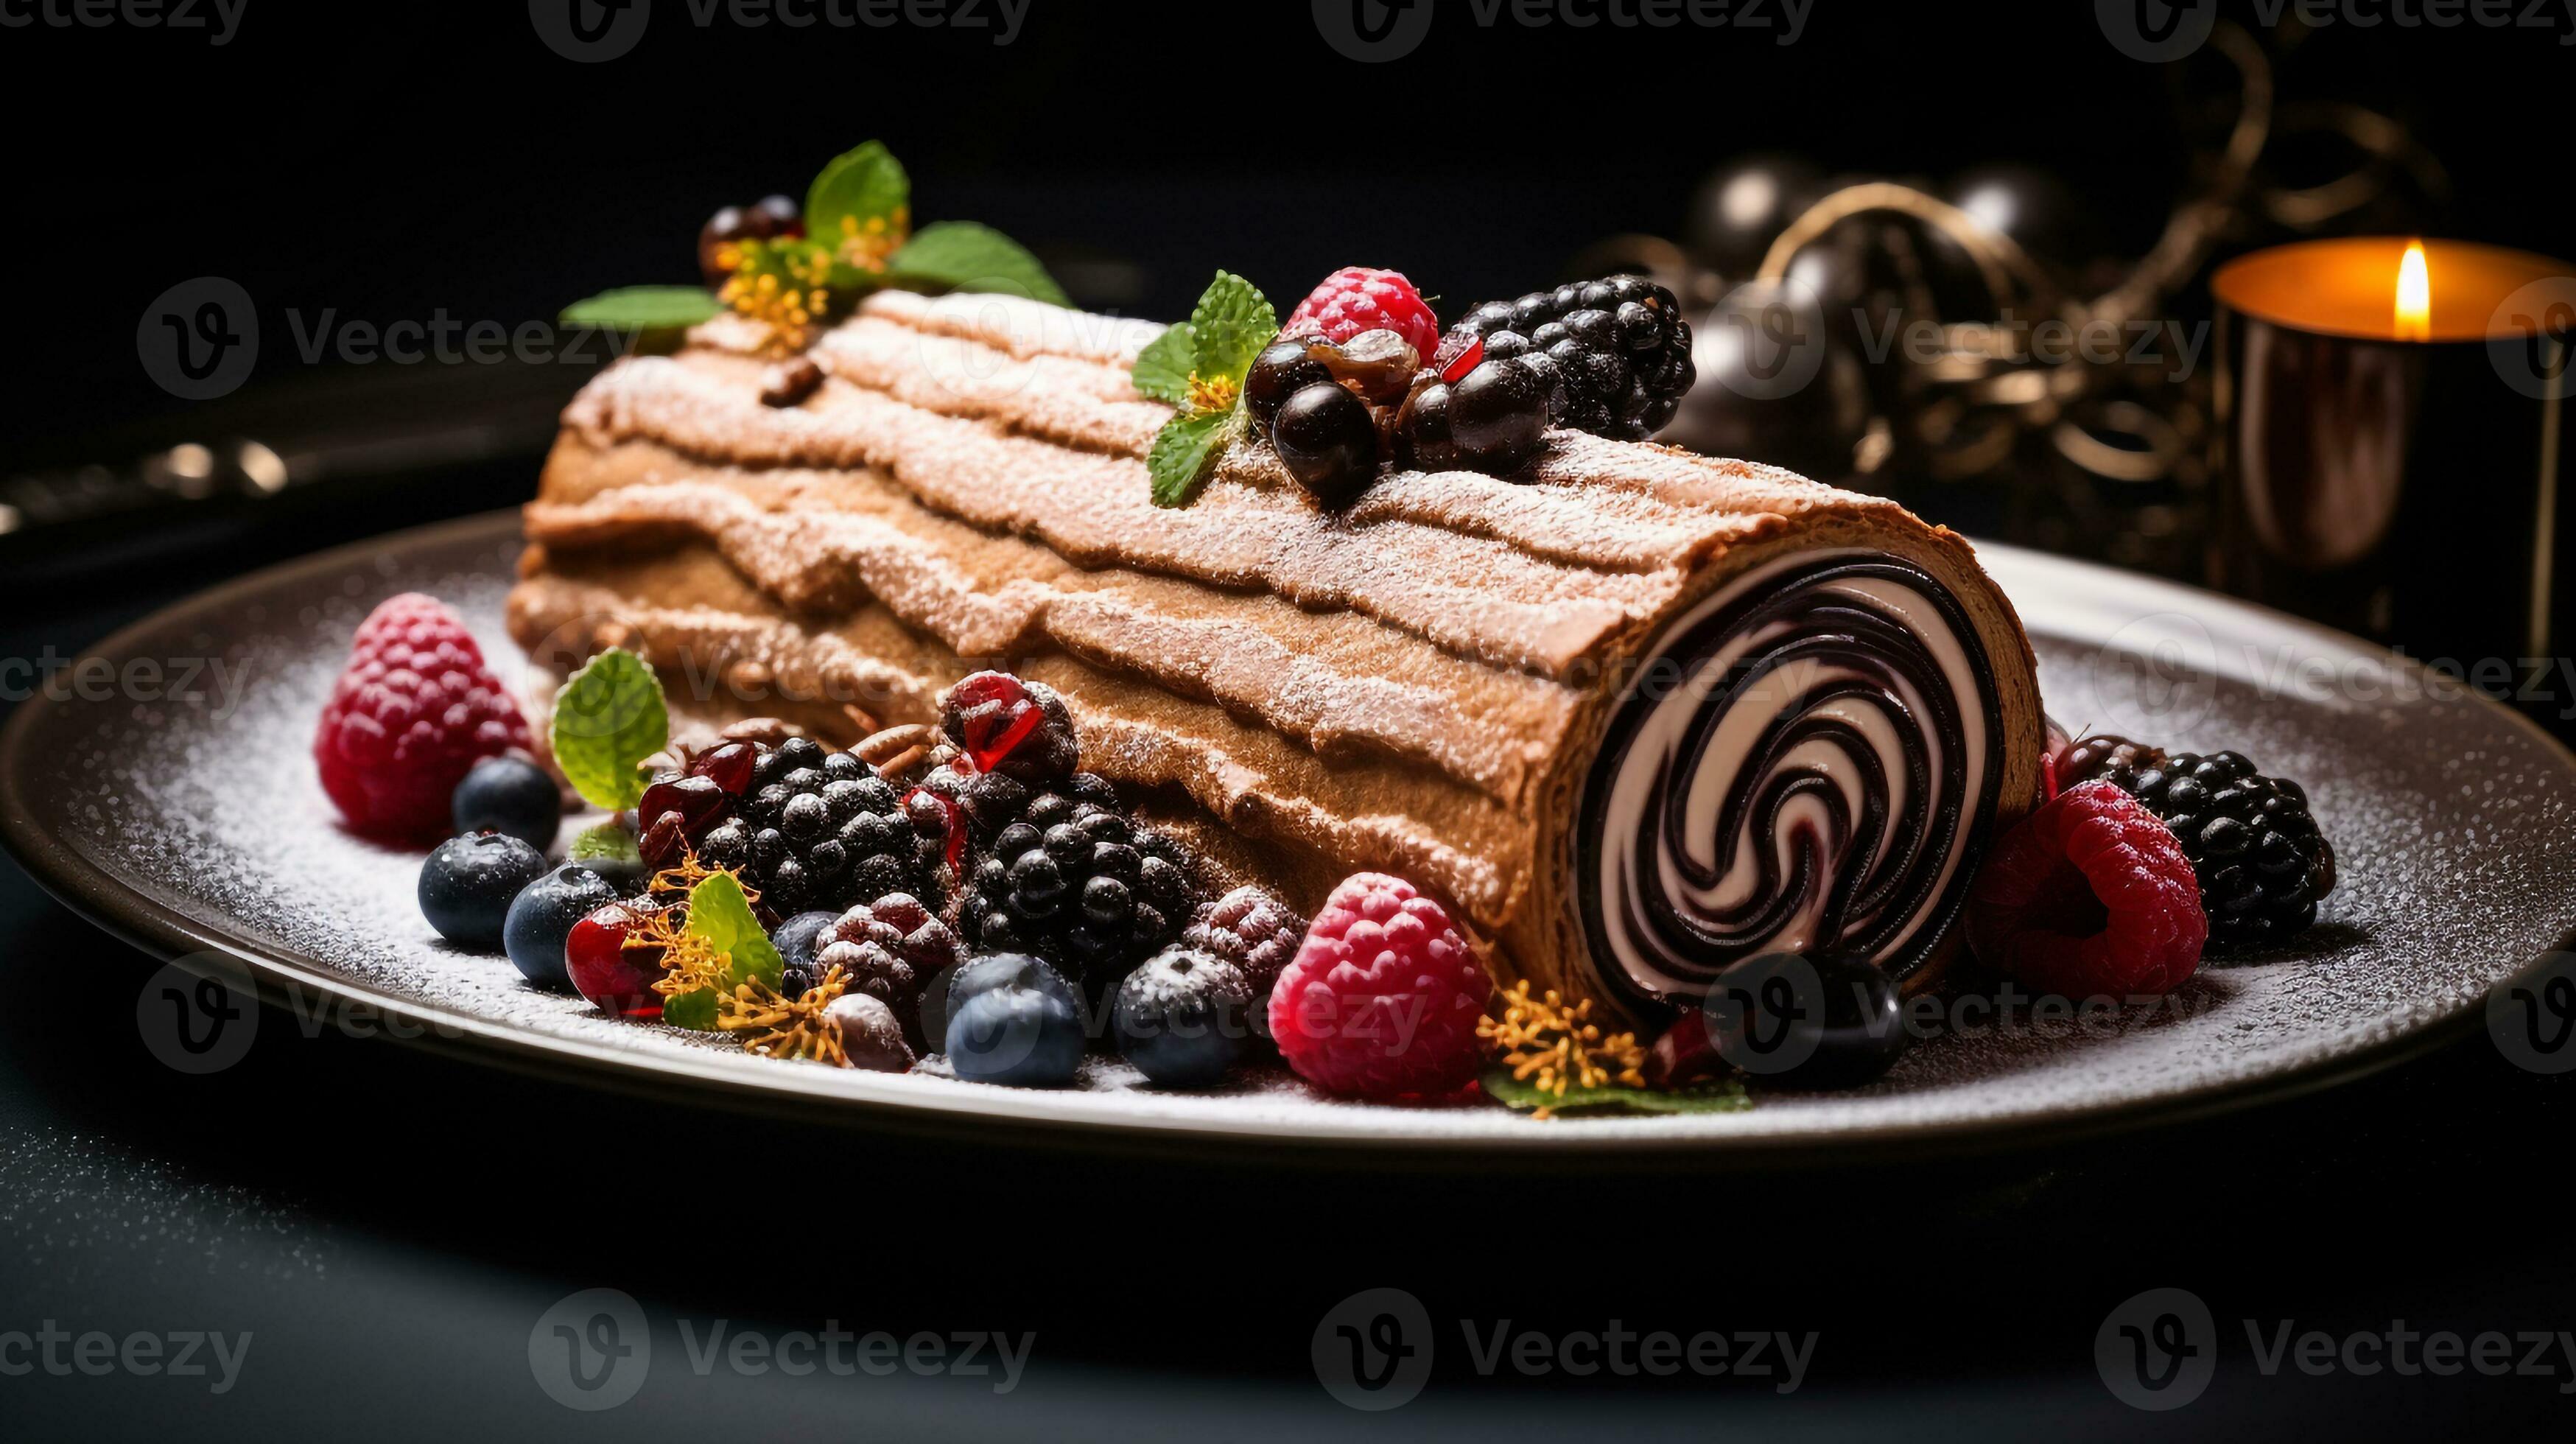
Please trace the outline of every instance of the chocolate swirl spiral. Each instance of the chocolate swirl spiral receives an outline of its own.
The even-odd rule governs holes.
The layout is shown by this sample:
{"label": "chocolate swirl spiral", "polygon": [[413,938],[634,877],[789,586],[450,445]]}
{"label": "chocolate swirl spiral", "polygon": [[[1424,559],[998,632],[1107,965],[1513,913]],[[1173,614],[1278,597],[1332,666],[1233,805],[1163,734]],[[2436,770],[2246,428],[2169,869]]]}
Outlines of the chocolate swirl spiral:
{"label": "chocolate swirl spiral", "polygon": [[1585,788],[1577,843],[1582,917],[1600,975],[1624,996],[1647,1007],[1699,998],[1726,964],[1765,952],[1832,949],[1867,958],[1902,980],[1923,964],[1961,905],[1996,807],[2002,762],[1995,678],[1975,629],[1950,591],[1918,566],[1880,552],[1841,551],[1798,555],[1740,577],[1673,623],[1624,692]]}

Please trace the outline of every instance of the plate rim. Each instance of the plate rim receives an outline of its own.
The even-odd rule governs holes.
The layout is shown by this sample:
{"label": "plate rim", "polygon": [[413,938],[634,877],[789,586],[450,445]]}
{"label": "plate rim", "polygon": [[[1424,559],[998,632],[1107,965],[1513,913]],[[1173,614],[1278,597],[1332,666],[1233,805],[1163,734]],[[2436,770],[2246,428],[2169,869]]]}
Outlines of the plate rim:
{"label": "plate rim", "polygon": [[[0,844],[40,888],[81,918],[165,963],[208,952],[229,958],[249,972],[264,1006],[279,1007],[291,989],[319,999],[335,1018],[357,1007],[406,1029],[374,1029],[374,1036],[466,1054],[474,1061],[678,1102],[793,1113],[801,1119],[952,1137],[967,1128],[982,1142],[999,1130],[1024,1143],[1082,1149],[1101,1144],[1166,1153],[1218,1141],[1256,1161],[1334,1152],[1366,1155],[1371,1166],[1408,1159],[1436,1165],[1580,1155],[1587,1163],[1840,1164],[1920,1153],[1959,1155],[2177,1124],[2324,1091],[2434,1051],[2473,1029],[2481,1006],[2471,1000],[2339,1053],[2302,1060],[2255,1077],[2201,1083],[2167,1094],[2097,1105],[2066,1103],[2008,1117],[1876,1125],[1817,1133],[1645,1135],[1540,1126],[1481,1136],[1267,1127],[1183,1118],[1050,1117],[1030,1114],[1022,1090],[995,1090],[992,1100],[944,1090],[905,1100],[817,1094],[782,1076],[774,1086],[750,1071],[697,1066],[683,1054],[643,1059],[357,985],[292,952],[241,939],[161,903],[37,824],[28,787],[29,755],[48,720],[90,705],[38,692],[16,705],[0,732]],[[114,657],[194,617],[224,613],[244,598],[386,553],[504,539],[519,532],[520,512],[512,508],[385,533],[260,568],[173,601],[85,646],[79,655]],[[2220,604],[2374,657],[2386,649],[2306,619],[2169,581],[2000,543],[1976,542],[1979,557],[2001,554],[2009,566],[2110,581],[2183,608]],[[2515,710],[2470,691],[2465,696],[2519,728],[2573,778],[2576,752]],[[2576,950],[2576,924],[2561,935],[2560,948]],[[2526,975],[2544,963],[2536,958],[2498,984]],[[2387,660],[2420,670],[2418,659],[2391,654]]]}

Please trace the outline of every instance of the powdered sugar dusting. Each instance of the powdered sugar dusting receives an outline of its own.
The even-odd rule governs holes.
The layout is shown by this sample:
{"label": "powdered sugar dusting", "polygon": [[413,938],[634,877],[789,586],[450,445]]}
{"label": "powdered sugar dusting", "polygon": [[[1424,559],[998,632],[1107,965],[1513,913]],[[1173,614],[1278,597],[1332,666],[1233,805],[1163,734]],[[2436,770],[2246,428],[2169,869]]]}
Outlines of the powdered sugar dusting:
{"label": "powdered sugar dusting", "polygon": [[175,615],[142,638],[139,652],[194,656],[211,644],[251,666],[241,704],[33,704],[54,779],[16,778],[43,827],[144,896],[255,952],[286,960],[343,990],[457,1030],[636,1067],[679,1089],[710,1087],[791,1095],[820,1105],[995,1116],[1023,1124],[1140,1128],[1385,1143],[1663,1144],[1848,1138],[1857,1133],[2027,1121],[2068,1111],[2155,1105],[2347,1056],[2480,1005],[2484,991],[2576,924],[2576,773],[2565,756],[2490,708],[2444,699],[2285,696],[2223,664],[2203,708],[2164,717],[2122,715],[2106,642],[2166,628],[2220,653],[2283,644],[2366,668],[2369,658],[2244,608],[1998,547],[1983,556],[2036,631],[2044,685],[2064,720],[2196,747],[2236,746],[2269,770],[2302,777],[2340,857],[2342,879],[2317,929],[2290,948],[2207,968],[2171,1000],[2106,1022],[2019,1020],[1932,1039],[1872,1088],[1827,1096],[1767,1095],[1747,1114],[1534,1123],[1488,1107],[1400,1108],[1328,1102],[1279,1073],[1226,1094],[1165,1095],[1113,1062],[1089,1066],[1080,1089],[1054,1094],[995,1089],[922,1074],[889,1078],[751,1058],[703,1036],[602,1018],[578,1000],[529,989],[506,961],[449,951],[433,939],[413,904],[418,855],[367,846],[340,831],[310,769],[309,730],[355,624],[376,601],[401,589],[427,590],[456,605],[505,677],[522,662],[501,624],[517,544],[498,523],[391,543],[339,570],[283,576],[219,612]]}

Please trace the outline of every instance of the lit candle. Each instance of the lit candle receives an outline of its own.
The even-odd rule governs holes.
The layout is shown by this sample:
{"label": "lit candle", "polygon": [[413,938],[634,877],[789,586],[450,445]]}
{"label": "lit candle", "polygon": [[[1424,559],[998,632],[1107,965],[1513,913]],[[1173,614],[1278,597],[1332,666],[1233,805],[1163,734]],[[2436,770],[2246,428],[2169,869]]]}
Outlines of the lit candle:
{"label": "lit candle", "polygon": [[2431,337],[2430,281],[2426,254],[2422,241],[2409,242],[2401,260],[2394,295],[2395,334],[2401,341],[2429,341]]}
{"label": "lit candle", "polygon": [[2297,243],[2247,255],[2220,268],[2213,280],[2219,329],[2216,405],[2225,461],[2212,572],[2227,590],[2390,641],[2427,661],[2541,658],[2576,629],[2556,574],[2569,543],[2557,499],[2570,341],[2576,334],[2576,264],[2462,241],[2367,237]]}

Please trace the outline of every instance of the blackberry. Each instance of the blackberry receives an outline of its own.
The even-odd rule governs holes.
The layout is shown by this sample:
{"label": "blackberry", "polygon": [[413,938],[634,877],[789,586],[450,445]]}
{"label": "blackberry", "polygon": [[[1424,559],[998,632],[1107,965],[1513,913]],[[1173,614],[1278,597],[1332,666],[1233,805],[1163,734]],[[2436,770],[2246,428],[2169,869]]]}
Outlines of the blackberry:
{"label": "blackberry", "polygon": [[983,846],[957,910],[960,931],[978,953],[1015,952],[1037,955],[1079,981],[1095,1005],[1135,966],[1174,939],[1194,904],[1185,855],[1176,842],[1120,813],[1107,784],[1091,774],[1077,774],[1063,791],[1042,792]]}
{"label": "blackberry", "polygon": [[2315,920],[2319,901],[2331,892],[2337,876],[2333,850],[2316,825],[2302,788],[2293,780],[2262,775],[2240,752],[2170,754],[2114,736],[2086,738],[2059,757],[2056,776],[2061,788],[2094,779],[2109,781],[2136,797],[2173,830],[2196,874],[2213,944],[2277,942],[2302,931]]}
{"label": "blackberry", "polygon": [[885,1002],[901,1025],[906,1039],[916,1051],[927,1051],[921,1019],[921,995],[966,961],[966,951],[951,928],[926,904],[911,894],[895,893],[849,909],[817,936],[818,951],[801,979],[792,965],[784,992],[796,997],[835,965],[845,970],[848,993],[865,994]]}
{"label": "blackberry", "polygon": [[1256,1003],[1266,1000],[1282,970],[1295,955],[1310,924],[1274,894],[1254,885],[1240,886],[1202,907],[1182,933],[1183,943],[1234,965],[1242,974]]}
{"label": "blackberry", "polygon": [[707,866],[737,870],[771,913],[783,917],[814,909],[837,909],[897,892],[938,898],[945,828],[925,834],[894,788],[852,753],[828,753],[810,738],[795,737],[759,750],[740,796],[726,815],[705,830],[695,849]]}
{"label": "blackberry", "polygon": [[1520,360],[1544,363],[1543,378],[1551,388],[1551,420],[1556,424],[1620,440],[1643,440],[1671,421],[1696,375],[1691,358],[1692,333],[1672,292],[1639,276],[1616,276],[1481,305],[1445,333],[1437,361],[1445,370],[1481,341],[1483,361]]}

